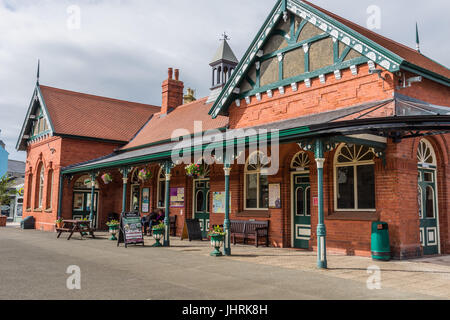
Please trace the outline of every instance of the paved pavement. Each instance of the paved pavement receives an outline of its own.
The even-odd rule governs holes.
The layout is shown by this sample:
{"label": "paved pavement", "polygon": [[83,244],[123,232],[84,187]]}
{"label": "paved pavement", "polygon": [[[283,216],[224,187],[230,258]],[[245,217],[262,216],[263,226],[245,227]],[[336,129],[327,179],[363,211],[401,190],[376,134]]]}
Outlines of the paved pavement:
{"label": "paved pavement", "polygon": [[[58,241],[55,234],[7,227],[0,229],[0,299],[150,299],[155,300],[168,299],[207,300],[211,299],[246,300],[252,299],[259,300],[275,299],[296,300],[325,299],[450,299],[450,256],[444,256],[412,261],[374,262],[369,258],[329,255],[329,270],[315,269],[316,253],[289,249],[257,248],[250,246],[233,246],[233,257],[209,257],[210,249],[208,242],[191,242],[172,239],[172,248],[152,248],[153,240],[148,237],[146,247],[138,246],[126,249],[122,246],[117,248],[116,243],[107,240],[108,236],[105,232],[97,240],[91,239],[81,240],[79,234],[67,242],[65,234]],[[81,271],[81,290],[68,290],[65,283],[70,275],[65,272],[70,265],[79,266]],[[379,266],[381,273],[381,289],[368,290],[367,285],[368,278],[367,267]]]}

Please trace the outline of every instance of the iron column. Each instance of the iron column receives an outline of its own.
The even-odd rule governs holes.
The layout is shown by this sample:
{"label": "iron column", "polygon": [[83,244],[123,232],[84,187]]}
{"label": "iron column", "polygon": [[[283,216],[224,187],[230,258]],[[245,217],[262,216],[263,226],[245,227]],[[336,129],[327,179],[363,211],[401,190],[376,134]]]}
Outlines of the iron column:
{"label": "iron column", "polygon": [[326,247],[326,228],[324,222],[324,211],[323,204],[324,206],[323,192],[323,169],[325,160],[324,155],[324,150],[323,141],[319,139],[315,141],[315,158],[317,165],[318,187],[318,214],[317,237],[318,257],[317,264],[318,268],[325,269],[327,268]]}

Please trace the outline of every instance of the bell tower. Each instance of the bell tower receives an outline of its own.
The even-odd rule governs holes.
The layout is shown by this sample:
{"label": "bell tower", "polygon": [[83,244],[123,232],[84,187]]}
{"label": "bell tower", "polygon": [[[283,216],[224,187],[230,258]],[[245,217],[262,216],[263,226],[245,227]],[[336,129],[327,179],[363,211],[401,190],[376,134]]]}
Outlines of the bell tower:
{"label": "bell tower", "polygon": [[220,93],[221,89],[223,88],[235,69],[239,62],[228,43],[230,39],[225,32],[222,36],[220,45],[214,56],[210,65],[212,70],[211,93],[207,103],[214,102],[217,97]]}

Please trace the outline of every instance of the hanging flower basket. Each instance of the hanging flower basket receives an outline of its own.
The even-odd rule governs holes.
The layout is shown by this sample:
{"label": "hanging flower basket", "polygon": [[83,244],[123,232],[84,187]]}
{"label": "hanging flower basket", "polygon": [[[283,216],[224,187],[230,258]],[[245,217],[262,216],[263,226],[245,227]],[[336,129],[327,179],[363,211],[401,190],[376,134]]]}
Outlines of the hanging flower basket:
{"label": "hanging flower basket", "polygon": [[104,184],[106,185],[112,182],[113,180],[110,174],[108,173],[106,173],[102,175],[101,178]]}
{"label": "hanging flower basket", "polygon": [[152,174],[150,170],[143,168],[145,169],[141,169],[138,174],[138,178],[143,182],[145,182],[151,179],[152,178]]}
{"label": "hanging flower basket", "polygon": [[186,173],[187,176],[196,178],[197,177],[205,178],[205,166],[202,164],[191,164],[185,167]]}
{"label": "hanging flower basket", "polygon": [[221,227],[219,226],[215,226],[213,230],[208,234],[211,240],[211,245],[214,249],[215,248],[213,252],[210,253],[211,256],[219,257],[223,255],[220,249],[223,246],[224,242],[225,233]]}

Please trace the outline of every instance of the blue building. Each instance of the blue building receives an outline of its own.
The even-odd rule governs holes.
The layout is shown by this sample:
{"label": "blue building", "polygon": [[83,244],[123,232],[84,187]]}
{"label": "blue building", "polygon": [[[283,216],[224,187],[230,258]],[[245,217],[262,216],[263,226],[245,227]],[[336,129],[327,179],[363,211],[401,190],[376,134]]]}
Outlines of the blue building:
{"label": "blue building", "polygon": [[7,173],[8,169],[8,158],[9,154],[6,150],[5,148],[5,144],[0,139],[0,177],[1,177]]}

